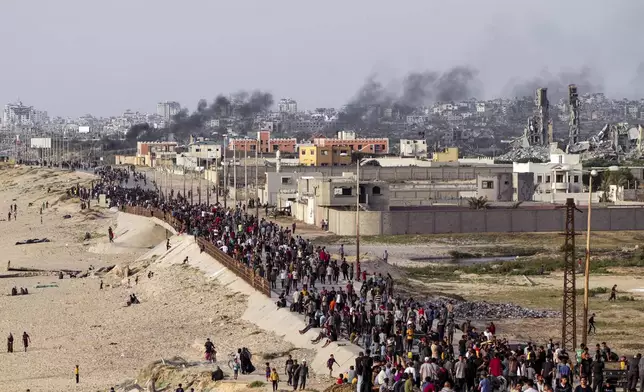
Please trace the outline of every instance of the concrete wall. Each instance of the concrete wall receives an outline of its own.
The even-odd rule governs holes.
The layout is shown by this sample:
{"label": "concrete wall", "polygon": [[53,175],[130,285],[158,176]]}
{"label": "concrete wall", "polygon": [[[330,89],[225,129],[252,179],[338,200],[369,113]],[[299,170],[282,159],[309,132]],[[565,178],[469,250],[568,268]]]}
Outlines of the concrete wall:
{"label": "concrete wall", "polygon": [[[441,233],[511,232],[555,232],[564,230],[564,218],[565,210],[560,208],[542,209],[497,209],[477,210],[463,209],[392,211],[369,211],[360,213],[360,235],[436,234]],[[595,231],[644,230],[644,207],[601,207],[593,207],[591,227]],[[328,209],[329,230],[339,235],[355,236],[355,212]],[[575,213],[575,229],[581,231],[586,230],[587,222],[586,208],[581,207],[581,212]]]}

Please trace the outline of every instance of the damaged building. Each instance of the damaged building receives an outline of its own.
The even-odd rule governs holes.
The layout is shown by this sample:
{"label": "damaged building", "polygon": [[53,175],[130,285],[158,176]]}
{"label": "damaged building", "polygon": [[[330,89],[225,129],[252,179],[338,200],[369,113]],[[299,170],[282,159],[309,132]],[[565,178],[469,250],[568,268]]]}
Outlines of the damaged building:
{"label": "damaged building", "polygon": [[[568,107],[569,111],[568,134],[565,151],[574,154],[580,154],[582,160],[601,158],[610,160],[629,159],[642,158],[642,140],[643,126],[624,123],[607,124],[594,136],[584,141],[579,140],[581,127],[580,120],[581,105],[577,86],[571,83],[568,87]],[[558,143],[554,139],[553,124],[551,120],[549,110],[550,106],[547,93],[547,88],[538,88],[535,95],[535,113],[530,117],[522,135],[511,143],[511,150],[507,153],[498,157],[497,160],[504,161],[510,161],[533,160],[547,162],[551,153],[556,153],[561,150]]]}

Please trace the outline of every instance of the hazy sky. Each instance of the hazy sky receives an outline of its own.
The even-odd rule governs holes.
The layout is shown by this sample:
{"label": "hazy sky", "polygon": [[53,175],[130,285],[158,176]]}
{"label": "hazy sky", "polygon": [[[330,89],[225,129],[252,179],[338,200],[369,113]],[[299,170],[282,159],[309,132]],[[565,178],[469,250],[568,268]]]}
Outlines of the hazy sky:
{"label": "hazy sky", "polygon": [[0,104],[19,99],[53,115],[76,116],[86,113],[102,116],[115,115],[129,109],[153,113],[159,100],[176,100],[194,109],[199,98],[213,99],[217,94],[257,88],[271,91],[276,98],[293,97],[302,108],[339,106],[348,101],[369,74],[377,73],[384,81],[402,77],[407,72],[417,70],[443,70],[459,64],[478,68],[486,97],[496,97],[514,77],[531,79],[546,68],[551,72],[588,66],[601,76],[607,93],[619,96],[644,94],[642,76],[638,86],[632,86],[636,70],[644,58],[641,19],[644,9],[643,0],[486,0],[402,0],[329,0],[316,2],[300,0],[182,0],[0,0],[2,51],[0,66]]}

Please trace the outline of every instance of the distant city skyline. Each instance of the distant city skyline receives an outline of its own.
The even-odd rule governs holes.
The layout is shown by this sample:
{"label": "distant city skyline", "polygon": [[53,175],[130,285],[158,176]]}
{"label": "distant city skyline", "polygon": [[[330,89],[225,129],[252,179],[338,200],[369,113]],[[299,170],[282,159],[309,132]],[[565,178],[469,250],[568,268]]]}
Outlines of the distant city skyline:
{"label": "distant city skyline", "polygon": [[[400,85],[400,79],[411,71],[444,71],[459,65],[475,68],[481,84],[480,99],[502,96],[516,85],[537,82],[546,69],[553,75],[565,71],[578,76],[586,66],[592,83],[612,97],[644,97],[644,48],[636,44],[644,2],[592,3],[579,0],[527,3],[508,0],[451,2],[428,0],[412,0],[399,4],[382,1],[357,0],[350,3],[331,0],[322,7],[294,0],[231,2],[192,0],[181,8],[168,0],[142,0],[135,3],[119,0],[103,3],[72,0],[41,2],[38,6],[15,0],[3,1],[3,21],[0,32],[4,37],[21,37],[3,42],[3,61],[0,65],[0,103],[19,100],[48,111],[51,116],[76,117],[89,113],[98,116],[111,116],[129,109],[152,114],[158,101],[176,101],[193,111],[200,98],[211,100],[218,94],[257,89],[271,92],[276,99],[290,97],[298,101],[298,108],[339,107],[351,100],[370,75],[377,75],[384,85]],[[580,85],[587,81],[569,80]]]}

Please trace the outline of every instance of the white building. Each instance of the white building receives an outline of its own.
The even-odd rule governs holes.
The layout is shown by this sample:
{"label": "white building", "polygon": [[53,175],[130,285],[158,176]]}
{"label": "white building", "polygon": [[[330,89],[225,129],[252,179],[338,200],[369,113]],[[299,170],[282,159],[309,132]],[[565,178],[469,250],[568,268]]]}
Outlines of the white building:
{"label": "white building", "polygon": [[297,103],[295,100],[288,98],[284,98],[286,99],[281,99],[279,103],[278,104],[278,111],[281,113],[286,113],[293,114],[297,113]]}
{"label": "white building", "polygon": [[479,113],[485,113],[486,111],[486,106],[485,102],[477,102],[476,105],[476,112]]}
{"label": "white building", "polygon": [[192,143],[188,146],[188,155],[195,157],[205,160],[222,159],[223,145],[208,141],[199,141]]}
{"label": "white building", "polygon": [[355,140],[356,138],[356,136],[355,131],[350,131],[344,130],[346,131],[341,131],[337,132],[337,138],[341,140]]}
{"label": "white building", "polygon": [[33,118],[34,110],[32,106],[26,106],[20,102],[5,105],[3,113],[3,124],[8,125],[31,125],[33,122]]}
{"label": "white building", "polygon": [[181,107],[179,103],[174,101],[166,101],[164,102],[159,102],[157,105],[157,114],[162,117],[166,120],[170,120],[173,116],[177,114],[181,111]]}
{"label": "white building", "polygon": [[573,193],[580,193],[584,191],[582,179],[582,166],[579,155],[574,154],[556,153],[550,154],[550,162],[546,163],[535,163],[531,162],[525,163],[513,163],[513,173],[533,173],[534,177],[535,191],[535,201],[559,201],[568,197]]}
{"label": "white building", "polygon": [[400,157],[427,157],[428,153],[427,143],[426,140],[420,140],[400,139]]}

